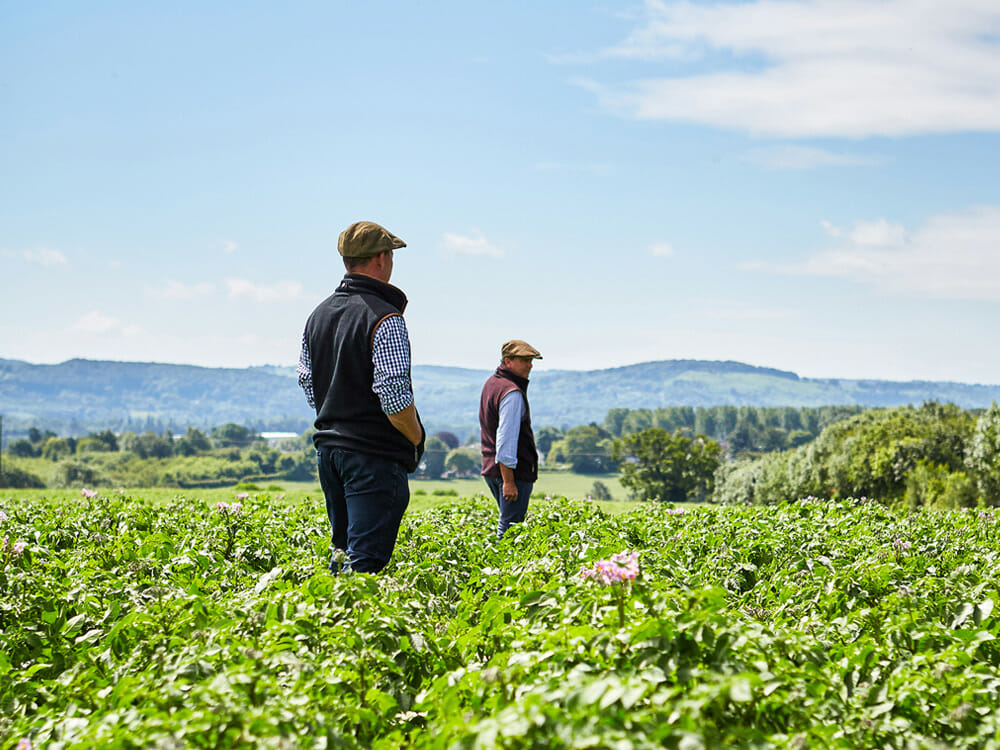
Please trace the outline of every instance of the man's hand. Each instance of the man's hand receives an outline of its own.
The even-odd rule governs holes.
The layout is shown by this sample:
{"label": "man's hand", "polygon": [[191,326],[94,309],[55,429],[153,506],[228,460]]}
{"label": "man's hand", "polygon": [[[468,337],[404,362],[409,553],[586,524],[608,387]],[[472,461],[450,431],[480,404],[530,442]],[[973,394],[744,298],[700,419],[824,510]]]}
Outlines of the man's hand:
{"label": "man's hand", "polygon": [[387,415],[389,420],[395,428],[401,433],[415,446],[419,445],[422,437],[422,432],[420,424],[418,420],[415,406],[412,402],[408,407],[397,413]]}
{"label": "man's hand", "polygon": [[501,472],[502,482],[502,495],[504,499],[510,502],[515,502],[518,498],[518,491],[515,480],[513,469],[501,463],[498,463]]}

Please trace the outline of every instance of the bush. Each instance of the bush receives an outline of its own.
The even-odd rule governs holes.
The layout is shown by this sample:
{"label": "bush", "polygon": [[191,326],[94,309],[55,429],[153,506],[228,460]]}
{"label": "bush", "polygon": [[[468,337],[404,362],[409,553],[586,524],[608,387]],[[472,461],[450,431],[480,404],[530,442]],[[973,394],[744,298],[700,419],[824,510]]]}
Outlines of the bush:
{"label": "bush", "polygon": [[106,484],[100,474],[92,467],[85,464],[73,462],[65,462],[58,467],[56,475],[56,483],[61,487],[72,487],[90,485]]}
{"label": "bush", "polygon": [[16,467],[6,466],[0,476],[0,487],[17,489],[40,488],[44,488],[45,484],[38,476],[34,474]]}
{"label": "bush", "polygon": [[609,501],[613,499],[612,495],[606,484],[599,480],[598,480],[593,483],[591,490],[591,496],[594,500],[605,501]]}

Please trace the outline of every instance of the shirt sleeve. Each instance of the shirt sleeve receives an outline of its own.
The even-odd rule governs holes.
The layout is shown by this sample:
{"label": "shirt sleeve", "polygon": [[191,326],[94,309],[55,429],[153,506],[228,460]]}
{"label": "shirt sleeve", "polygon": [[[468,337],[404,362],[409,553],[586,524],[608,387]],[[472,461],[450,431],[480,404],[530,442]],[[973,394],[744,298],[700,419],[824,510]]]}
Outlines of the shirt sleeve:
{"label": "shirt sleeve", "polygon": [[376,328],[373,338],[372,360],[374,367],[374,375],[372,389],[379,398],[383,412],[388,415],[397,413],[409,407],[413,402],[411,375],[411,355],[407,329],[403,317],[399,315],[393,315],[384,319]]}
{"label": "shirt sleeve", "polygon": [[307,401],[312,408],[316,408],[312,377],[312,369],[311,356],[306,335],[304,332],[303,334],[299,362],[297,368],[298,383],[304,392]]}
{"label": "shirt sleeve", "polygon": [[517,449],[521,422],[524,414],[524,398],[519,390],[513,390],[504,396],[499,405],[499,422],[497,431],[496,450],[496,461],[512,469],[517,467]]}

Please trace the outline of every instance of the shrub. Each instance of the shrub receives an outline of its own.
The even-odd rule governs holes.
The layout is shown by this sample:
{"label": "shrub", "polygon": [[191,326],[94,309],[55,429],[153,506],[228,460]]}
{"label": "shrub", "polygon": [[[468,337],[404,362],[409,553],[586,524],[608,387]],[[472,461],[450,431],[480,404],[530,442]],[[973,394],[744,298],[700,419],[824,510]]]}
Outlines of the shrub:
{"label": "shrub", "polygon": [[0,487],[17,489],[38,488],[44,488],[45,484],[38,476],[34,474],[16,467],[6,466],[0,476]]}

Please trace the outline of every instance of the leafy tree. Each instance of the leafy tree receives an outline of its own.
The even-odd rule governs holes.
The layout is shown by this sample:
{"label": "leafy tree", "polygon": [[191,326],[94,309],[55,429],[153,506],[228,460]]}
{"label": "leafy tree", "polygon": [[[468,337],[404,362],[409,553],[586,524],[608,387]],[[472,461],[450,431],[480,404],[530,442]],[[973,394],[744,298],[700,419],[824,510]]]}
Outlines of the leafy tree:
{"label": "leafy tree", "polygon": [[252,443],[257,436],[252,430],[245,426],[233,423],[226,423],[226,424],[213,428],[210,433],[213,444],[217,447],[228,447],[232,446],[245,447]]}
{"label": "leafy tree", "polygon": [[73,454],[74,450],[74,445],[64,438],[56,437],[49,437],[42,447],[41,456],[47,460],[56,461]]}
{"label": "leafy tree", "polygon": [[169,431],[161,436],[151,431],[147,431],[140,436],[133,433],[126,433],[121,436],[120,443],[122,450],[131,452],[141,458],[166,458],[172,456],[174,452],[172,435]]}
{"label": "leafy tree", "polygon": [[547,456],[551,449],[553,443],[563,438],[564,434],[563,430],[553,426],[544,426],[535,432],[536,447],[540,456]]}
{"label": "leafy tree", "polygon": [[15,466],[4,465],[2,474],[0,474],[0,487],[20,489],[35,488],[44,488],[45,484],[38,476]]}
{"label": "leafy tree", "polygon": [[184,435],[179,438],[175,443],[175,452],[179,455],[189,456],[204,452],[211,450],[211,444],[207,436],[199,429],[192,427],[188,427]]}
{"label": "leafy tree", "polygon": [[25,458],[37,457],[41,451],[30,441],[25,439],[20,439],[8,445],[8,453],[13,456]]}
{"label": "leafy tree", "polygon": [[46,442],[49,438],[58,437],[56,433],[49,430],[41,431],[36,427],[32,426],[28,432],[28,440],[35,445],[40,446]]}
{"label": "leafy tree", "polygon": [[445,460],[449,452],[447,444],[442,440],[435,436],[431,436],[426,440],[422,463],[422,470],[425,475],[434,478],[438,478],[444,473],[445,465]]}
{"label": "leafy tree", "polygon": [[603,425],[605,430],[615,437],[619,437],[622,435],[625,419],[629,412],[629,408],[611,408],[606,414]]}
{"label": "leafy tree", "polygon": [[994,402],[977,420],[970,443],[967,462],[975,478],[977,486],[984,503],[990,506],[1000,505],[1000,407]]}
{"label": "leafy tree", "polygon": [[621,484],[641,499],[651,501],[679,502],[707,495],[713,488],[714,475],[720,464],[721,449],[718,443],[700,435],[693,438],[677,433],[671,434],[659,428],[651,428],[615,441],[614,456],[615,460],[626,459],[621,465]]}
{"label": "leafy tree", "polygon": [[481,459],[479,455],[475,453],[470,449],[457,448],[450,451],[445,458],[445,469],[454,473],[459,476],[478,473],[481,466]]}
{"label": "leafy tree", "polygon": [[[942,476],[966,472],[966,447],[974,429],[974,421],[969,413],[952,404],[927,403],[918,408],[906,407],[867,410],[848,419],[829,423],[815,441],[783,454],[767,454],[755,462],[737,464],[726,471],[718,495],[721,501],[767,503],[812,496],[836,499],[865,496],[890,504],[905,500],[908,476],[923,464],[920,476],[910,483],[910,497],[914,503],[922,503],[930,496],[936,505],[967,502],[966,478],[952,476],[945,481]],[[949,500],[939,500],[946,493]]]}
{"label": "leafy tree", "polygon": [[97,433],[91,432],[88,437],[91,439],[104,446],[101,450],[108,452],[117,452],[119,449],[117,438],[113,431],[106,429]]}
{"label": "leafy tree", "polygon": [[433,436],[438,438],[444,442],[451,451],[459,447],[460,443],[459,438],[454,433],[447,431],[439,431]]}
{"label": "leafy tree", "polygon": [[68,487],[85,485],[104,484],[97,470],[93,467],[84,464],[73,462],[65,462],[58,467],[56,482],[60,487]]}
{"label": "leafy tree", "polygon": [[553,445],[550,451],[553,461],[560,460],[570,463],[572,470],[579,473],[605,473],[613,470],[614,464],[611,455],[611,439],[602,429],[592,424],[573,427],[566,431],[564,438]]}
{"label": "leafy tree", "polygon": [[605,483],[599,480],[598,480],[593,483],[590,494],[593,499],[603,501],[609,501],[613,499],[613,497],[609,489]]}

